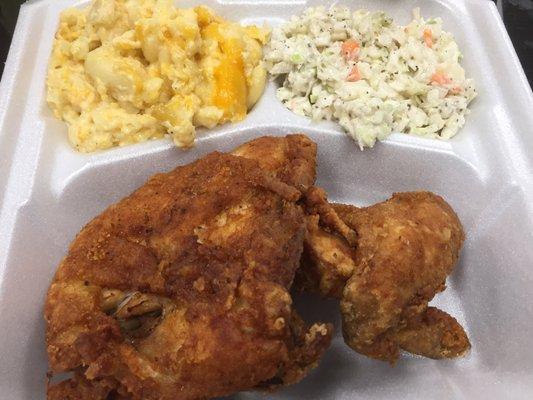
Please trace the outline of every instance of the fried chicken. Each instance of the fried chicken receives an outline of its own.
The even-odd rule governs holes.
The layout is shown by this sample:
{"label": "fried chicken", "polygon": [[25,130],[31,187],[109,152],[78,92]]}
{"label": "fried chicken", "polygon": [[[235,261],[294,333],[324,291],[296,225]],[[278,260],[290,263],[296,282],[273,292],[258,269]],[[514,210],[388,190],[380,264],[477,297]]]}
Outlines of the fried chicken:
{"label": "fried chicken", "polygon": [[316,145],[304,135],[281,137],[263,137],[244,144],[229,154],[215,153],[165,174],[156,175],[137,191],[108,209],[81,230],[59,267],[46,298],[47,347],[51,373],[71,372],[73,377],[49,386],[48,399],[138,400],[194,400],[228,395],[241,390],[269,390],[299,381],[316,365],[331,341],[332,325],[319,323],[308,326],[294,311],[289,291],[298,272],[300,286],[340,300],[345,341],[355,350],[374,358],[396,362],[400,349],[434,358],[452,358],[465,352],[471,346],[462,327],[447,313],[427,305],[436,293],[444,289],[447,275],[452,271],[464,238],[462,227],[453,210],[439,197],[426,192],[397,194],[387,201],[368,208],[328,204],[325,193],[314,186],[316,174]]}
{"label": "fried chicken", "polygon": [[295,187],[304,193],[314,184],[316,177],[316,160],[317,148],[315,143],[305,135],[299,134],[295,134],[282,137],[264,136],[243,144],[231,152],[231,154],[257,161],[262,169],[271,173],[278,179],[287,184]]}
{"label": "fried chicken", "polygon": [[227,154],[213,153],[193,163],[153,177],[137,191],[109,208],[82,229],[59,266],[46,298],[47,348],[52,373],[74,371],[73,378],[49,387],[48,399],[204,399],[256,388],[265,389],[297,382],[316,364],[330,342],[332,326],[318,323],[308,327],[294,312],[289,292],[301,255],[306,227],[302,207],[295,202],[301,197],[300,189],[313,184],[316,151],[312,142],[306,144],[300,157],[294,138],[281,145],[291,155],[292,165],[281,164],[279,177],[265,171],[257,161]]}
{"label": "fried chicken", "polygon": [[[387,202],[363,209],[350,206],[330,205],[323,190],[312,186],[315,179],[314,156],[316,152],[314,143],[302,135],[291,135],[286,138],[264,137],[245,144],[232,153],[259,161],[261,166],[285,182],[301,188],[305,195],[307,218],[307,230],[302,264],[304,268],[297,271],[300,285],[326,296],[342,299],[346,341],[352,347],[363,354],[393,362],[398,358],[399,348],[431,358],[449,358],[459,356],[468,350],[470,345],[464,330],[453,317],[440,310],[426,306],[434,294],[443,289],[446,277],[455,265],[464,237],[461,225],[453,210],[438,196],[426,192],[397,194]],[[384,319],[376,319],[381,310],[373,310],[377,314],[353,320],[351,315],[361,313],[350,308],[353,297],[360,294],[353,275],[369,268],[367,258],[377,257],[376,272],[363,274],[381,290],[380,297],[386,300],[388,291],[397,295],[390,305],[380,301],[380,305],[385,307],[389,325],[381,333],[377,327]],[[370,330],[374,332],[373,340],[359,339],[359,322],[371,324]],[[404,229],[411,241],[405,249],[398,236],[394,236],[394,229]],[[433,257],[421,262],[416,251],[432,252]],[[438,240],[439,231],[450,232],[450,237]],[[384,220],[388,220],[390,226],[375,233]],[[401,307],[400,312],[392,311],[397,300]],[[300,172],[287,175],[286,170]],[[292,181],[291,177],[298,177],[299,182]],[[393,331],[394,338],[387,338]]]}
{"label": "fried chicken", "polygon": [[348,345],[361,354],[393,363],[398,359],[400,349],[435,359],[456,357],[463,354],[471,347],[464,330],[455,319],[443,311],[427,306],[435,294],[445,289],[445,281],[455,265],[464,239],[464,234],[459,220],[449,205],[440,197],[428,192],[396,193],[390,200],[365,208],[328,203],[322,190],[314,188],[308,192],[308,228],[300,280],[305,287],[326,296],[332,296],[340,299],[344,338]]}

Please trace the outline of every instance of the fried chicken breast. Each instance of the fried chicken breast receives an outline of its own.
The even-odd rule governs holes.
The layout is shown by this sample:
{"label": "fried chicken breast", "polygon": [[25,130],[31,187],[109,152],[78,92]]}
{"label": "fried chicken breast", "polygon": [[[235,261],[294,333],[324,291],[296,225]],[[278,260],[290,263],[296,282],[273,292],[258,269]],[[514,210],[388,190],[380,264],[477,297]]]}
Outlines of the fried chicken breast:
{"label": "fried chicken breast", "polygon": [[49,290],[45,304],[46,337],[50,368],[53,373],[74,371],[73,378],[49,387],[48,399],[204,399],[256,388],[266,389],[298,381],[315,365],[330,342],[332,326],[317,323],[309,327],[295,314],[289,292],[301,255],[306,228],[303,209],[296,203],[301,194],[298,188],[311,184],[314,179],[314,155],[312,151],[303,158],[293,153],[296,167],[301,159],[310,163],[312,180],[296,170],[293,176],[285,166],[282,180],[264,170],[257,161],[223,153],[213,153],[195,162],[155,176],[134,193],[106,210],[81,230],[60,265]]}
{"label": "fried chicken breast", "polygon": [[317,147],[315,143],[305,135],[299,134],[293,134],[282,137],[264,136],[243,144],[231,152],[231,154],[257,161],[262,169],[271,173],[278,179],[287,184],[295,187],[304,193],[314,184],[316,177],[316,161]]}
{"label": "fried chicken breast", "polygon": [[347,344],[361,354],[393,363],[398,359],[400,349],[432,358],[451,358],[464,354],[470,347],[466,332],[455,319],[443,311],[427,306],[435,294],[445,289],[445,281],[455,265],[464,239],[463,229],[454,211],[441,197],[428,192],[395,193],[390,200],[365,208],[327,203],[324,192],[314,187],[308,194],[308,231],[305,244],[301,282],[307,288],[323,295],[340,298],[344,337]]}

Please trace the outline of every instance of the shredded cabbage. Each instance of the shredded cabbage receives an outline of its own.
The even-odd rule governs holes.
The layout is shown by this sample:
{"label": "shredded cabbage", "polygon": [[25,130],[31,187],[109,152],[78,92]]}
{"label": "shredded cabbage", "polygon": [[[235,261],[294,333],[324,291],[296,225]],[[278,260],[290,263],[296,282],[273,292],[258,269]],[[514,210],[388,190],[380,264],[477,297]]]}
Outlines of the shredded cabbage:
{"label": "shredded cabbage", "polygon": [[273,30],[270,43],[266,46],[265,61],[271,76],[282,78],[283,84],[277,91],[277,97],[285,106],[297,114],[310,117],[314,120],[336,120],[358,143],[361,149],[373,146],[377,140],[385,139],[391,132],[400,132],[432,138],[447,139],[455,135],[464,124],[470,101],[476,96],[474,81],[465,78],[465,72],[459,63],[461,54],[452,35],[442,30],[441,18],[422,19],[417,8],[413,13],[414,19],[406,26],[396,25],[386,13],[361,10],[351,12],[348,8],[334,7],[327,10],[323,7],[307,8],[302,15],[291,19]]}

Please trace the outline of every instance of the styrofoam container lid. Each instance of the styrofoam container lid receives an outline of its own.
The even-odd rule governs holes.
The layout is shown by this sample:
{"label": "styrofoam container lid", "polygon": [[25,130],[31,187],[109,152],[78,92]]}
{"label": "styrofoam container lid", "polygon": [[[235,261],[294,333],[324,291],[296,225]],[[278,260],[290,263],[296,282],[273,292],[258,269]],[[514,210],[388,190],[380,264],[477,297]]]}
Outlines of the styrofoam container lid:
{"label": "styrofoam container lid", "polygon": [[[413,7],[420,7],[423,16],[442,16],[444,29],[453,33],[462,51],[466,73],[475,80],[479,94],[472,104],[466,124],[457,136],[446,142],[395,134],[364,153],[333,123],[314,123],[285,109],[275,97],[275,82],[270,82],[262,98],[243,122],[200,132],[195,149],[187,151],[176,148],[166,139],[88,154],[77,153],[68,144],[65,124],[54,118],[45,101],[45,80],[48,61],[60,11],[70,6],[86,6],[88,1],[44,0],[28,2],[22,7],[0,88],[0,395],[2,399],[44,399],[47,365],[44,337],[43,302],[52,277],[71,240],[86,222],[139,186],[153,174],[189,162],[213,150],[229,150],[240,143],[265,134],[280,135],[303,131],[318,143],[318,184],[326,189],[331,200],[366,205],[387,199],[394,191],[429,190],[440,194],[452,205],[464,223],[467,239],[458,265],[448,281],[448,289],[433,302],[456,317],[466,329],[472,342],[472,351],[463,359],[439,361],[404,355],[396,367],[358,355],[342,343],[336,302],[305,298],[297,299],[298,306],[309,320],[333,321],[338,331],[319,367],[300,383],[268,396],[280,399],[468,399],[533,399],[533,95],[493,2],[482,0],[383,0],[343,2],[352,8],[383,10],[403,23],[408,21]],[[312,5],[333,3],[314,0],[207,0],[202,3],[234,21],[274,25]],[[234,398],[264,398],[260,393],[243,393]],[[186,0],[178,3],[181,8],[199,4]]]}

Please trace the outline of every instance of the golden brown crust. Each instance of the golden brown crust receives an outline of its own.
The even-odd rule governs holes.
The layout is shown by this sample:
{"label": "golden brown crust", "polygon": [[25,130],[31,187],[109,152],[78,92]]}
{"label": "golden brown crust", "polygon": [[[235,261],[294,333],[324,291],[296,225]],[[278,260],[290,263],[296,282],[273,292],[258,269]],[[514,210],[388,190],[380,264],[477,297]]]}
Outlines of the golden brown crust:
{"label": "golden brown crust", "polygon": [[439,359],[459,357],[463,355],[469,350],[471,346],[467,336],[462,326],[451,316],[443,311],[433,307],[428,307],[425,311],[412,317],[407,319],[405,327],[400,330],[395,334],[395,338],[402,349],[411,353],[434,359]]}
{"label": "golden brown crust", "polygon": [[316,215],[307,215],[307,231],[304,243],[304,249],[301,262],[302,267],[297,272],[296,284],[300,289],[304,289],[321,295],[327,297],[341,298],[344,287],[347,281],[353,274],[356,268],[355,259],[355,250],[344,238],[337,234],[328,232],[327,230],[319,225],[320,216]]}
{"label": "golden brown crust", "polygon": [[[276,376],[285,384],[301,379],[330,343],[331,326],[319,325],[303,330],[298,338],[292,328],[294,316],[288,291],[299,263],[306,224],[302,210],[295,202],[300,192],[261,170],[255,161],[219,153],[213,153],[193,163],[153,177],[142,187],[95,218],[77,236],[59,267],[46,299],[47,346],[51,371],[58,372],[83,369],[83,379],[50,388],[49,399],[57,391],[85,390],[87,385],[104,380],[115,383],[114,391],[134,399],[195,399],[226,395],[241,390],[250,389]],[[310,340],[304,340],[316,329],[321,332]],[[294,359],[304,359],[305,363],[295,363]]]}
{"label": "golden brown crust", "polygon": [[434,295],[444,289],[446,278],[456,263],[464,238],[463,230],[459,220],[449,205],[440,197],[428,192],[395,193],[390,200],[364,209],[356,209],[352,206],[334,205],[334,209],[344,221],[359,234],[356,262],[358,268],[345,287],[341,304],[345,341],[354,349],[371,357],[395,362],[398,357],[399,347],[394,335],[408,314],[423,311]]}
{"label": "golden brown crust", "polygon": [[[457,215],[443,199],[429,192],[395,193],[391,199],[367,208],[358,208],[350,205],[328,204],[324,193],[313,189],[308,190],[306,201],[308,212],[316,214],[307,217],[308,231],[304,245],[302,267],[298,272],[299,284],[322,295],[340,298],[344,337],[347,344],[355,350],[370,357],[388,361],[393,363],[399,358],[400,347],[412,352],[433,357],[437,356],[454,357],[465,352],[469,347],[468,339],[462,328],[452,317],[439,319],[438,323],[422,323],[429,320],[424,316],[436,315],[436,311],[426,312],[428,303],[436,293],[444,290],[446,277],[450,274],[457,260],[464,238],[463,230]],[[355,232],[356,241],[349,244],[349,231]],[[416,346],[415,336],[422,341]],[[339,218],[348,228],[338,223]],[[444,343],[442,338],[448,338],[448,342]]]}
{"label": "golden brown crust", "polygon": [[127,400],[127,397],[120,396],[114,389],[118,384],[111,379],[104,379],[89,381],[80,371],[76,371],[71,378],[50,386],[47,388],[47,399],[52,400]]}
{"label": "golden brown crust", "polygon": [[231,152],[232,154],[257,161],[262,169],[270,172],[281,181],[298,189],[304,193],[308,188],[314,184],[316,177],[316,144],[305,135],[297,134],[280,137],[264,136],[243,144]]}
{"label": "golden brown crust", "polygon": [[316,187],[311,187],[307,193],[305,198],[306,202],[306,210],[308,215],[318,215],[322,227],[328,231],[336,234],[345,239],[348,243],[350,245],[354,247],[357,245],[357,232],[354,228],[349,226],[339,215],[331,204],[327,200],[327,195],[323,189]]}

